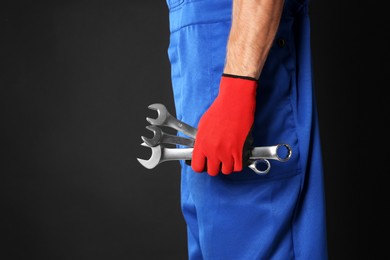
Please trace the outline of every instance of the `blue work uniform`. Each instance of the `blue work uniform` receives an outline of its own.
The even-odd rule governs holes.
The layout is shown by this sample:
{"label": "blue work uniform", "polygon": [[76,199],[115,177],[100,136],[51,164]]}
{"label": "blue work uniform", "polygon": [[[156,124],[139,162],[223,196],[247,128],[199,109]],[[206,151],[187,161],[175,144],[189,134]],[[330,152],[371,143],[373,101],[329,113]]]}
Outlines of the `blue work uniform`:
{"label": "blue work uniform", "polygon": [[[182,161],[181,192],[182,211],[187,225],[189,259],[249,260],[254,259],[305,259],[316,260],[327,259],[327,253],[323,173],[318,123],[312,80],[312,76],[308,3],[304,0],[285,0],[283,13],[277,33],[258,83],[256,112],[253,132],[254,146],[265,146],[287,143],[292,147],[292,158],[287,162],[271,161],[272,167],[268,175],[257,175],[247,167],[241,172],[211,177],[207,173],[201,174],[193,172],[191,168]],[[170,39],[168,53],[171,64],[171,73],[176,115],[178,119],[197,127],[199,120],[217,96],[225,59],[227,42],[231,24],[232,10],[232,0],[167,0],[169,9]]]}

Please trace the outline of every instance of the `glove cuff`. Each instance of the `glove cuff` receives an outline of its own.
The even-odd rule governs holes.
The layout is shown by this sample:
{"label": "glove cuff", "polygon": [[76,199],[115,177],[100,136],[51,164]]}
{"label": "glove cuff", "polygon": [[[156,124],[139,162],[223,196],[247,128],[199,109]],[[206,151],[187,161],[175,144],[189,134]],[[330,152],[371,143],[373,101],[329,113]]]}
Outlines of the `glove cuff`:
{"label": "glove cuff", "polygon": [[237,78],[249,80],[258,82],[257,81],[257,79],[252,77],[246,76],[235,75],[231,74],[223,73],[222,76],[224,77]]}
{"label": "glove cuff", "polygon": [[234,102],[236,105],[240,105],[241,102],[247,102],[254,103],[257,89],[258,82],[252,78],[248,77],[237,76],[228,74],[223,74],[221,78],[219,92],[219,96],[224,98],[228,98],[230,100],[228,103]]}

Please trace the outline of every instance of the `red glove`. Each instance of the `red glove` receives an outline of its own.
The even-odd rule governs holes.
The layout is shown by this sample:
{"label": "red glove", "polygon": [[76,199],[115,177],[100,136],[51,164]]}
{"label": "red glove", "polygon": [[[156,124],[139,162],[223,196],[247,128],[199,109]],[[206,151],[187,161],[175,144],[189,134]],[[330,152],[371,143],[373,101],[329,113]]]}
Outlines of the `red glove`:
{"label": "red glove", "polygon": [[225,74],[223,74],[220,83],[219,93],[216,99],[200,120],[191,162],[192,169],[196,172],[202,172],[207,164],[207,172],[212,176],[217,175],[221,169],[222,163],[222,173],[229,174],[233,171],[241,171],[243,167],[243,154],[244,144],[253,125],[256,102],[256,95],[257,83],[256,79]]}

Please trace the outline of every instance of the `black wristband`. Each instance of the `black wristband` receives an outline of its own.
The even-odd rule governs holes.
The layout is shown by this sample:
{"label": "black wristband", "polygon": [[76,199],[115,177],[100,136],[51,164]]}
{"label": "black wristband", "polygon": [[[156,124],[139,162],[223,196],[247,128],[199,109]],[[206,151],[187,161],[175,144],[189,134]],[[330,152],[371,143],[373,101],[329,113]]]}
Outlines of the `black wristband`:
{"label": "black wristband", "polygon": [[246,76],[242,76],[230,74],[223,73],[222,76],[227,77],[235,78],[239,78],[248,80],[257,81],[257,79],[252,77]]}

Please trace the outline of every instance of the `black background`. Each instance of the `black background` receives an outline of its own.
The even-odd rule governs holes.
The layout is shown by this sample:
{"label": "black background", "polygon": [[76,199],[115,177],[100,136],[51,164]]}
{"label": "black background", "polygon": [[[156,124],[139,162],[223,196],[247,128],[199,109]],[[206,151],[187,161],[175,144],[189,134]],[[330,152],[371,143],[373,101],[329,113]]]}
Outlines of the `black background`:
{"label": "black background", "polygon": [[[179,202],[180,186],[179,163],[167,163],[159,165],[157,170],[146,170],[137,163],[136,157],[147,157],[150,153],[140,146],[140,135],[147,135],[145,116],[155,116],[147,107],[150,103],[161,102],[174,114],[167,49],[169,44],[168,11],[164,0],[156,1],[26,1],[3,1],[0,7],[0,35],[1,169],[0,192],[1,211],[0,224],[0,259],[186,259],[186,235]],[[384,8],[356,2],[323,1],[315,0],[310,5],[314,74],[324,158],[329,252],[329,259],[371,259],[385,255],[389,220],[387,193],[386,142],[388,116],[386,107],[389,96],[386,92],[389,54],[389,38]]]}

